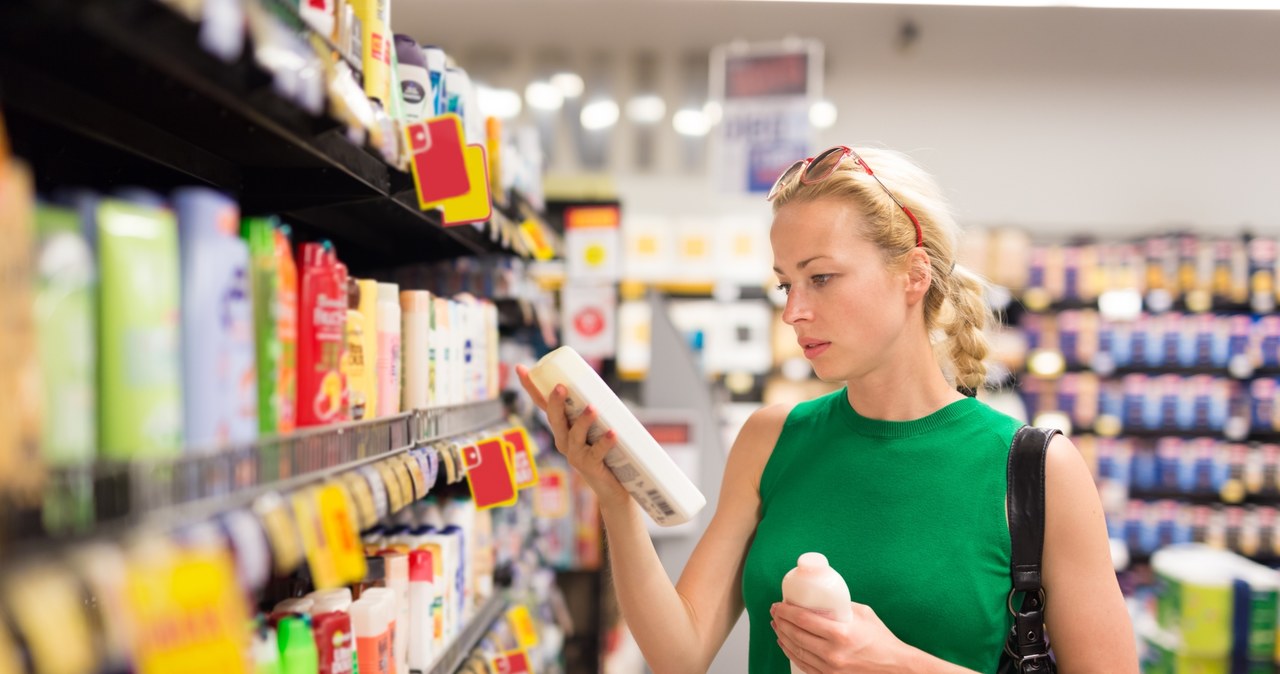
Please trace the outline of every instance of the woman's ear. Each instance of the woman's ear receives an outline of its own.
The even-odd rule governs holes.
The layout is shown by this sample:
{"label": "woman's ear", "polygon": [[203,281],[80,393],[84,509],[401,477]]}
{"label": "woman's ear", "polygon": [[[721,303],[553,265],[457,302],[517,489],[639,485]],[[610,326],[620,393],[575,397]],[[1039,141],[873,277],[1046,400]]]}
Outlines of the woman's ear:
{"label": "woman's ear", "polygon": [[906,260],[907,282],[906,288],[908,301],[912,304],[922,301],[931,286],[932,280],[932,268],[928,254],[923,248],[916,247],[910,251]]}

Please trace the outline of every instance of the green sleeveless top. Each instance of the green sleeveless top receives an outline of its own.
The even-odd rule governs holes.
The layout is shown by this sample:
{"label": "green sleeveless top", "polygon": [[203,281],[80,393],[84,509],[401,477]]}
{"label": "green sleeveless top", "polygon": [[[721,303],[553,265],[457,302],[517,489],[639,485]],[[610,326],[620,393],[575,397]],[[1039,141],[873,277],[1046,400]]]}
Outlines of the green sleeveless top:
{"label": "green sleeveless top", "polygon": [[781,581],[803,552],[822,552],[848,584],[853,601],[870,606],[897,638],[937,657],[980,672],[995,672],[1011,620],[1005,605],[1010,588],[1010,543],[1005,512],[1007,455],[1014,432],[1023,424],[975,399],[959,400],[919,420],[888,421],[863,418],[850,406],[845,388],[829,395],[797,405],[790,413],[760,480],[761,518],[745,562],[742,589],[750,627],[749,670],[753,674],[786,674],[789,664],[770,625],[770,605],[781,600]]}

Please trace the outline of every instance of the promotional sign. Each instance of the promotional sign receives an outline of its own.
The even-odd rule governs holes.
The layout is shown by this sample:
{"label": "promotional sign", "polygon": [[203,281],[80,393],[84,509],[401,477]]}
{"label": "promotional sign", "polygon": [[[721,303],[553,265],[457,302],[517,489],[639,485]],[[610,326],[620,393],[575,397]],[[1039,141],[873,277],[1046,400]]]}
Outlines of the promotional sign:
{"label": "promotional sign", "polygon": [[621,267],[620,212],[618,205],[605,206],[579,206],[567,208],[564,215],[566,274],[569,281],[589,281],[612,282],[619,280]]}
{"label": "promotional sign", "polygon": [[601,285],[597,286],[572,283],[564,286],[562,290],[562,329],[565,343],[575,349],[585,359],[612,357],[616,350],[616,288],[612,285]]}
{"label": "promotional sign", "polygon": [[721,104],[722,116],[712,140],[712,165],[718,173],[717,181],[723,191],[736,193],[766,193],[783,170],[796,160],[810,156],[814,139],[809,117],[809,107],[821,97],[822,45],[815,41],[786,41],[779,43],[720,47],[713,51],[711,63],[711,99]]}

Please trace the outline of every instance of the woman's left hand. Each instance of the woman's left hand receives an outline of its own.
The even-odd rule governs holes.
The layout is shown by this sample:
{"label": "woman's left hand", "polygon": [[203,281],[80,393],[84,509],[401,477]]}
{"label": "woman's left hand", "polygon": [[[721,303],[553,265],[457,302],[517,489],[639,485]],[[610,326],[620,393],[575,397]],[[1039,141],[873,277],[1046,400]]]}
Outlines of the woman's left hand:
{"label": "woman's left hand", "polygon": [[851,602],[853,620],[847,623],[832,620],[795,605],[776,602],[771,608],[772,626],[778,637],[779,644],[789,659],[807,674],[870,674],[884,672],[901,672],[914,650],[894,636],[869,606]]}

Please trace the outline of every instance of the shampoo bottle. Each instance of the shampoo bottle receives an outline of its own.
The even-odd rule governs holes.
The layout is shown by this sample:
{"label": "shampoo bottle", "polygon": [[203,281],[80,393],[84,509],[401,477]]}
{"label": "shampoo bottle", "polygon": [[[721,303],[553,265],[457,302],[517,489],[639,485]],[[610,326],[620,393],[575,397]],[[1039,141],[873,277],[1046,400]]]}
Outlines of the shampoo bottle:
{"label": "shampoo bottle", "polygon": [[278,433],[291,433],[297,426],[297,405],[298,313],[299,289],[297,268],[289,239],[290,229],[286,226],[282,226],[274,232],[275,256],[279,276],[276,314],[277,318],[277,335],[280,343],[279,382],[277,387],[279,394],[279,404]]}
{"label": "shampoo bottle", "polygon": [[401,410],[401,309],[399,301],[399,289],[396,284],[378,283],[377,321],[377,346],[378,356],[377,377],[378,383],[377,406],[377,416],[382,417],[399,414]]}
{"label": "shampoo bottle", "polygon": [[346,314],[345,347],[342,359],[342,372],[348,386],[348,418],[352,420],[363,420],[369,408],[369,392],[363,385],[368,365],[364,346],[365,334],[369,330],[367,318],[360,311],[362,302],[360,282],[355,279],[348,279],[347,284],[348,309]]}
{"label": "shampoo bottle", "polygon": [[258,434],[257,388],[252,299],[249,287],[249,252],[247,244],[236,236],[239,223],[238,207],[228,196],[206,188],[192,187],[177,190],[172,197],[180,233],[182,280],[182,353],[185,388],[184,405],[184,427],[188,446],[197,449],[208,449],[231,443],[251,442]]}
{"label": "shampoo bottle", "polygon": [[345,340],[347,297],[344,276],[338,266],[331,244],[310,243],[303,246],[303,265],[301,271],[298,319],[298,427],[328,425],[342,419],[343,395],[346,387],[341,372],[341,357]]}
{"label": "shampoo bottle", "polygon": [[[805,608],[826,618],[843,622],[851,622],[852,614],[850,592],[843,578],[830,566],[826,557],[820,553],[811,552],[800,555],[797,566],[784,576],[782,583],[783,600],[788,603]],[[800,670],[792,664],[792,674],[800,674]]]}
{"label": "shampoo bottle", "polygon": [[104,199],[96,209],[97,240],[100,275],[99,324],[99,424],[102,457],[114,460],[178,455],[183,445],[183,395],[179,320],[180,310],[180,274],[177,226],[171,211]]}
{"label": "shampoo bottle", "polygon": [[318,654],[309,616],[301,615],[290,615],[280,619],[277,625],[277,635],[281,664],[280,670],[282,674],[311,674],[318,671]]}
{"label": "shampoo bottle", "polygon": [[271,218],[252,217],[241,220],[241,235],[249,246],[250,257],[253,313],[257,367],[258,428],[261,434],[274,434],[279,431],[282,393],[280,389],[282,346],[279,333],[279,295],[281,291],[279,261],[276,253],[275,228]]}
{"label": "shampoo bottle", "polygon": [[406,411],[428,407],[432,403],[428,383],[428,360],[427,356],[430,322],[431,295],[427,291],[415,290],[401,291],[400,301],[402,320],[403,387],[402,394],[402,409]]}
{"label": "shampoo bottle", "polygon": [[567,389],[566,411],[571,419],[578,418],[589,403],[599,411],[597,420],[588,431],[588,440],[593,443],[611,429],[617,433],[617,444],[605,458],[605,462],[632,496],[659,526],[671,526],[689,521],[705,504],[705,498],[688,478],[593,369],[570,347],[561,347],[543,357],[530,371],[530,378],[543,395],[549,397],[556,384],[563,384]]}

